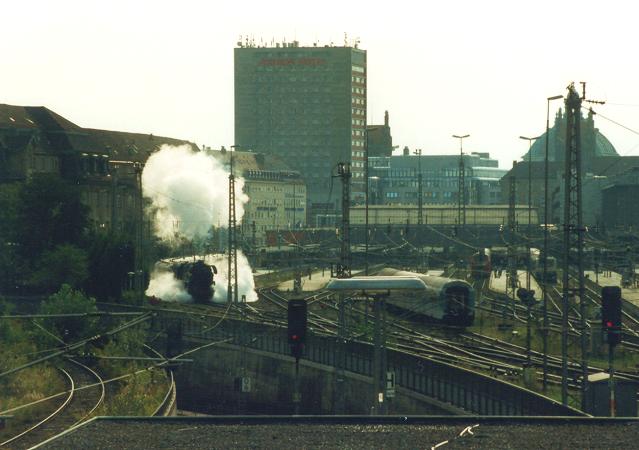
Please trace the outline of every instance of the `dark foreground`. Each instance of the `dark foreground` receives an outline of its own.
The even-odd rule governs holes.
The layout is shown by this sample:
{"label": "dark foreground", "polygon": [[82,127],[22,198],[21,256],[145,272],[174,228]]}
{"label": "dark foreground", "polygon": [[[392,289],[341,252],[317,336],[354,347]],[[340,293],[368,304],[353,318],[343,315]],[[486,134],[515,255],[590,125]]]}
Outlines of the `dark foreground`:
{"label": "dark foreground", "polygon": [[537,418],[516,418],[470,417],[268,417],[212,417],[148,418],[99,418],[46,444],[41,448],[54,449],[87,448],[104,449],[175,448],[186,449],[427,449],[436,448],[444,450],[455,449],[601,449],[637,448],[639,444],[639,419]]}

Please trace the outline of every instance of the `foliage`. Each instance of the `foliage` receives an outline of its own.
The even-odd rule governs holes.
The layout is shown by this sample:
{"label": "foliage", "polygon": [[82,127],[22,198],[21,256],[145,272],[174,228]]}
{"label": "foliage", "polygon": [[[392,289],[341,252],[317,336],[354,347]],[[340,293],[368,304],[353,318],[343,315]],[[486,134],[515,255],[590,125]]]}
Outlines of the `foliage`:
{"label": "foliage", "polygon": [[16,215],[19,225],[16,230],[16,237],[22,256],[31,261],[36,260],[44,251],[52,249],[61,244],[80,244],[88,223],[88,209],[81,201],[79,187],[55,175],[49,174],[37,174],[20,189]]}
{"label": "foliage", "polygon": [[122,295],[122,288],[126,281],[128,273],[134,271],[134,250],[129,240],[124,236],[101,233],[94,233],[91,237],[89,251],[89,271],[90,277],[87,283],[87,292],[100,300],[119,299]]}
{"label": "foliage", "polygon": [[39,259],[36,264],[36,269],[31,278],[33,284],[50,292],[54,291],[64,284],[77,288],[81,287],[89,276],[87,252],[71,244],[62,244],[50,250],[45,250]]}
{"label": "foliage", "polygon": [[17,210],[19,199],[19,185],[15,184],[5,184],[0,186],[0,289],[7,291],[14,289],[19,271],[19,265],[16,260],[16,245],[15,240],[18,227],[17,214]]}
{"label": "foliage", "polygon": [[[75,290],[69,285],[63,285],[57,293],[50,296],[42,305],[39,313],[52,315],[57,314],[84,313],[91,313],[97,311],[95,300],[84,295],[82,292]],[[97,318],[89,316],[82,316],[78,317],[63,317],[43,319],[43,326],[50,331],[66,342],[71,342],[97,334]]]}

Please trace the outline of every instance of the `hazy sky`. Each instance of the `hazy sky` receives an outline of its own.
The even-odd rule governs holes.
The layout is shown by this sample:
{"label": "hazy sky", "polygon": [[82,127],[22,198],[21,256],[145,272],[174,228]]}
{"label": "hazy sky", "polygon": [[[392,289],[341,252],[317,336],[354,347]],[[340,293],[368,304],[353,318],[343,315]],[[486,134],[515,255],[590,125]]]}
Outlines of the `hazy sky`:
{"label": "hazy sky", "polygon": [[[47,106],[80,126],[165,135],[215,147],[233,145],[233,49],[241,34],[268,41],[299,40],[301,45],[317,42],[343,45],[345,32],[368,51],[369,123],[381,123],[384,111],[389,109],[394,144],[423,149],[425,154],[458,152],[458,143],[451,134],[471,134],[464,142],[464,151],[488,151],[506,168],[526,151],[528,144],[517,136],[535,136],[545,131],[546,97],[564,93],[569,82],[587,81],[587,97],[608,102],[594,110],[632,129],[639,130],[639,66],[637,24],[639,7],[628,1],[384,1],[215,1],[23,0],[4,3],[0,31],[0,103]],[[595,123],[622,155],[639,154],[639,136],[600,117]]]}

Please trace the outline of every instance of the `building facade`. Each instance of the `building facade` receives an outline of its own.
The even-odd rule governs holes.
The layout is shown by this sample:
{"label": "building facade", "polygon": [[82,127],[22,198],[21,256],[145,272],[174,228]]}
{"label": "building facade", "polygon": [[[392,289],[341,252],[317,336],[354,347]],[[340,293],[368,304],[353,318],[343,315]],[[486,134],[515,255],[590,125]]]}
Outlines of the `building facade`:
{"label": "building facade", "polygon": [[0,183],[24,182],[36,174],[43,173],[55,174],[80,186],[81,199],[89,208],[89,220],[94,227],[106,229],[115,228],[124,231],[133,231],[136,214],[135,206],[139,195],[134,163],[143,164],[150,154],[165,144],[178,145],[188,144],[196,148],[194,144],[181,140],[145,134],[83,128],[45,107],[18,106],[2,104],[0,108]]}
{"label": "building facade", "polygon": [[[457,204],[459,192],[459,155],[414,155],[405,147],[403,155],[395,155],[388,157],[369,157],[370,197],[371,204],[401,205],[419,204],[419,185],[418,176],[421,169],[422,179],[422,201],[423,205],[436,204]],[[474,204],[489,205],[500,203],[500,189],[499,180],[508,171],[498,168],[498,161],[491,159],[488,153],[473,153],[464,156],[466,196],[466,205]]]}
{"label": "building facade", "polygon": [[605,222],[601,221],[607,230],[636,230],[639,226],[639,209],[631,205],[636,205],[639,195],[639,166],[630,169],[609,181],[601,191],[602,216],[605,217]]}
{"label": "building facade", "polygon": [[[240,226],[240,230],[244,240],[252,245],[254,238],[257,246],[265,245],[267,230],[292,230],[304,228],[306,224],[306,186],[298,171],[293,171],[277,156],[251,152],[233,151],[234,174],[245,179],[244,193],[248,195],[249,200],[244,209],[244,214]],[[205,151],[229,168],[231,152],[224,150],[214,150],[206,149]]]}
{"label": "building facade", "polygon": [[[563,224],[564,197],[565,145],[566,123],[565,117],[560,110],[556,116],[554,126],[549,130],[548,145],[548,218],[544,219],[545,181],[545,156],[546,134],[542,135],[531,147],[530,151],[523,156],[501,180],[502,201],[508,204],[510,178],[515,177],[515,196],[517,204],[530,204],[539,209],[542,219],[549,224]],[[605,209],[607,202],[603,195],[603,190],[614,182],[616,178],[633,167],[639,167],[639,156],[620,156],[610,142],[595,126],[592,113],[588,113],[586,117],[581,119],[582,193],[582,201],[583,223],[588,226],[600,226],[608,216]]]}
{"label": "building facade", "polygon": [[352,197],[355,202],[363,200],[367,83],[366,51],[353,47],[324,46],[302,47],[296,42],[268,47],[243,45],[235,49],[235,143],[242,150],[250,150],[279,157],[287,162],[291,169],[300,173],[306,184],[308,192],[308,216],[311,220],[316,215],[339,210],[339,188],[330,188],[337,183],[333,180],[338,162],[350,162],[352,174]]}
{"label": "building facade", "polygon": [[[384,225],[414,225],[418,223],[418,208],[414,205],[370,205],[369,210],[369,225],[377,226]],[[506,226],[508,221],[508,205],[472,205],[466,208],[466,225],[489,225]],[[458,211],[456,206],[448,205],[428,205],[423,208],[423,225],[457,225]],[[354,225],[362,225],[366,223],[364,206],[356,206],[351,208],[350,223]],[[528,224],[528,207],[524,205],[516,205],[515,210],[516,223],[520,226]],[[533,225],[538,223],[538,217],[537,210],[533,208],[530,221]]]}

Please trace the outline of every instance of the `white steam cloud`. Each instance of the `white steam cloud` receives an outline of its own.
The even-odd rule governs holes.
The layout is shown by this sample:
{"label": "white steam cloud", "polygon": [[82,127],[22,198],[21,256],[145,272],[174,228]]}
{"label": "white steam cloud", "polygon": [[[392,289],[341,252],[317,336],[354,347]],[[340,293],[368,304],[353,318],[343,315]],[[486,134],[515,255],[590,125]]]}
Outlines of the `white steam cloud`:
{"label": "white steam cloud", "polygon": [[[151,200],[155,234],[162,240],[170,242],[180,236],[188,238],[205,235],[213,225],[220,226],[228,226],[229,193],[228,180],[229,173],[218,160],[202,152],[195,152],[187,145],[177,147],[165,145],[147,160],[142,174],[143,194]],[[236,218],[239,225],[244,213],[244,206],[248,201],[248,196],[243,193],[244,179],[236,176],[235,189]]]}
{"label": "white steam cloud", "polygon": [[[192,301],[191,296],[186,292],[184,284],[181,280],[177,280],[167,264],[160,263],[153,273],[146,295],[153,296],[165,301],[186,302]],[[210,254],[203,257],[205,262],[216,267],[218,272],[214,277],[215,284],[213,301],[219,303],[227,302],[228,272],[228,260],[226,255],[216,254]],[[242,295],[246,296],[246,302],[257,301],[258,297],[255,291],[255,286],[251,268],[245,255],[238,251],[238,301],[242,301]],[[173,262],[193,261],[192,257],[172,259]]]}
{"label": "white steam cloud", "polygon": [[[228,224],[229,194],[228,171],[218,160],[202,152],[194,152],[190,146],[186,145],[176,147],[165,145],[147,160],[142,175],[143,195],[151,200],[151,213],[154,219],[154,233],[161,239],[170,244],[179,242],[180,238],[192,239],[198,236],[204,236],[214,226],[227,228]],[[191,297],[186,291],[183,282],[175,278],[172,271],[165,265],[158,265],[153,273],[146,294],[167,301],[191,301]],[[214,302],[223,302],[227,301],[228,267],[227,255],[205,255],[205,263],[216,266]],[[257,300],[252,271],[247,259],[242,253],[238,251],[238,301],[244,294],[248,302]],[[243,193],[244,179],[236,176],[235,181],[235,200],[237,224],[241,222],[244,212],[244,206],[250,198]]]}

